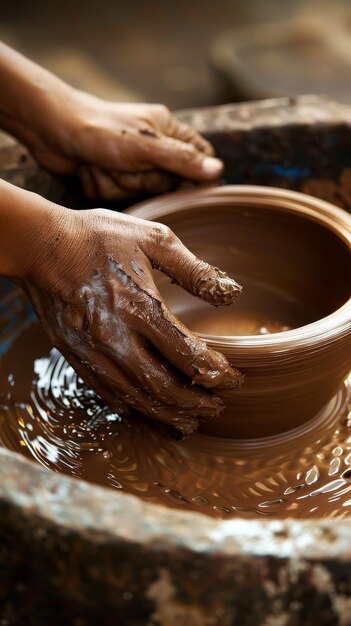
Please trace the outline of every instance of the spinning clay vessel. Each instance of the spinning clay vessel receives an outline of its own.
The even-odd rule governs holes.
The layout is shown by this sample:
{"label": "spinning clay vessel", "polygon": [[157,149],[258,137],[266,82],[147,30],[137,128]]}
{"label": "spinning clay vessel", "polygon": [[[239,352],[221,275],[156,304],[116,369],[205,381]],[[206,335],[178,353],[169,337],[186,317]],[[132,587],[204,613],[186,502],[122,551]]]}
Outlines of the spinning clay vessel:
{"label": "spinning clay vessel", "polygon": [[[208,135],[226,166],[225,181],[231,186],[176,194],[149,201],[132,209],[133,214],[167,223],[198,256],[230,273],[245,289],[232,307],[214,309],[191,297],[158,273],[158,286],[174,312],[212,347],[223,352],[247,376],[241,390],[222,396],[227,408],[220,418],[201,425],[201,432],[180,442],[169,439],[165,448],[160,449],[165,485],[147,485],[151,492],[132,490],[142,482],[130,458],[123,464],[122,453],[109,488],[92,484],[98,471],[88,477],[74,455],[81,438],[72,439],[72,469],[56,467],[53,442],[59,450],[58,430],[70,416],[59,405],[61,391],[69,386],[83,414],[87,405],[81,387],[58,353],[52,353],[34,334],[21,358],[13,360],[14,351],[31,335],[34,321],[30,307],[16,287],[2,280],[0,287],[0,370],[4,373],[9,362],[23,375],[23,396],[14,398],[13,379],[1,376],[0,455],[0,622],[1,626],[45,625],[192,626],[351,626],[351,547],[350,528],[351,408],[348,375],[350,364],[350,251],[351,161],[351,114],[349,108],[314,96],[183,112],[180,116]],[[3,136],[0,140],[0,165],[2,177],[76,208],[88,206],[74,184],[39,169],[20,146]],[[136,422],[131,437],[141,470],[149,457],[141,446],[161,444],[161,438],[150,425],[147,431]],[[17,448],[19,430],[33,443],[35,434],[39,452],[36,460],[29,446]],[[110,423],[109,430],[120,430],[124,455],[128,438],[118,423]],[[45,422],[53,431],[54,441],[43,436]],[[203,488],[208,492],[207,500],[194,500]],[[45,406],[49,421],[39,418]],[[116,489],[116,475],[124,488]]]}

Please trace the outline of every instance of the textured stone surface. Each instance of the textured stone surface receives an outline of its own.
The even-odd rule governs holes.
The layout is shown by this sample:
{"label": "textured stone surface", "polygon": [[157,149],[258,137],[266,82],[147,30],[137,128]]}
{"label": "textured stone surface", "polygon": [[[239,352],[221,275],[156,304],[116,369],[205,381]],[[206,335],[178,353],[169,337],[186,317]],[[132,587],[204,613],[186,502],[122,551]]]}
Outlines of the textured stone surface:
{"label": "textured stone surface", "polygon": [[[315,523],[267,521],[217,521],[202,515],[174,511],[140,501],[136,498],[52,473],[6,450],[0,450],[0,626],[84,626],[102,624],[108,626],[351,626],[351,537],[348,522],[331,520]],[[301,189],[305,184],[318,181],[312,192],[324,194],[327,186],[332,184],[344,190],[350,165],[350,113],[348,109],[327,101],[310,98],[292,102],[285,100],[196,111],[180,114],[210,134],[227,165],[227,181],[273,184]],[[5,178],[57,200],[78,206],[83,203],[76,187],[39,169],[11,140],[0,138],[0,169]],[[308,176],[297,176],[295,168],[308,168]],[[338,194],[346,207],[350,206],[344,191]]]}
{"label": "textured stone surface", "polygon": [[304,192],[329,201],[350,211],[351,205],[351,108],[318,96],[304,96],[292,99],[284,98],[180,112],[182,119],[194,125],[209,136],[226,165],[224,182],[230,183],[267,185],[288,188]]}
{"label": "textured stone surface", "polygon": [[116,493],[51,473],[7,451],[0,450],[0,605],[4,624],[94,624],[99,623],[124,625],[159,624],[163,626],[190,626],[238,624],[243,626],[276,624],[316,626],[316,615],[320,624],[351,624],[350,601],[350,544],[348,523],[325,522],[321,523],[223,521],[219,522],[199,514],[185,514],[145,503],[132,496]]}

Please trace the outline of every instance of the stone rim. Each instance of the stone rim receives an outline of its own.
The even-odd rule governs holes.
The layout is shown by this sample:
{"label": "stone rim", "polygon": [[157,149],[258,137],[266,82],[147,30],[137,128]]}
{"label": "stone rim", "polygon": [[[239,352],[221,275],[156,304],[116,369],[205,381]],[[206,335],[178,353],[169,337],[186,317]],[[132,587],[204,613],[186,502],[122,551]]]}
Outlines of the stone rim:
{"label": "stone rim", "polygon": [[105,541],[133,543],[157,552],[164,547],[190,550],[195,553],[240,558],[269,556],[280,559],[296,559],[301,558],[313,560],[330,559],[349,561],[351,557],[351,540],[348,521],[323,520],[319,523],[293,520],[258,521],[254,520],[237,520],[219,521],[197,512],[185,513],[143,501],[132,495],[116,493],[107,488],[92,485],[84,481],[60,475],[38,466],[33,462],[5,449],[0,449],[0,507],[4,503],[14,509],[20,509],[22,514],[41,519],[47,527],[54,525],[62,531],[83,533],[91,542],[96,544]]}

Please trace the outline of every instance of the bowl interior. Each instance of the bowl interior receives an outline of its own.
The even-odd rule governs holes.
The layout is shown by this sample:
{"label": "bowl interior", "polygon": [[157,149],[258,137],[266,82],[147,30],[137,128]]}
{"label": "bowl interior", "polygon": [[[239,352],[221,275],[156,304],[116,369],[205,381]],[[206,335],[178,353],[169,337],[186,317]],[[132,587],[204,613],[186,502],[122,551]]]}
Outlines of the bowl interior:
{"label": "bowl interior", "polygon": [[158,217],[159,221],[166,223],[197,256],[225,271],[243,285],[243,293],[232,307],[217,309],[184,292],[181,288],[170,284],[168,278],[158,272],[156,280],[160,290],[173,311],[188,327],[197,332],[219,336],[254,335],[281,332],[306,325],[331,314],[348,300],[351,281],[351,261],[347,243],[335,232],[311,217],[268,206],[208,205],[184,210],[175,209],[173,213]]}

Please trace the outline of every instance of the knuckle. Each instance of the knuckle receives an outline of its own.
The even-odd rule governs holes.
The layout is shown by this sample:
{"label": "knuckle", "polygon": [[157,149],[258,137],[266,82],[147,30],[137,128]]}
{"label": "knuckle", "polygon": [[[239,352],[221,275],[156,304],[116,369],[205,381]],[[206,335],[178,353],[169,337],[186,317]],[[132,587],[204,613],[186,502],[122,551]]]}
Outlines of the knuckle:
{"label": "knuckle", "polygon": [[167,106],[163,104],[155,104],[154,107],[154,114],[158,117],[165,119],[163,120],[167,120],[171,117],[171,113]]}
{"label": "knuckle", "polygon": [[183,164],[188,164],[192,162],[197,158],[198,158],[198,153],[196,149],[193,145],[184,143],[181,150],[180,158]]}
{"label": "knuckle", "polygon": [[59,325],[62,331],[64,331],[67,338],[71,341],[79,337],[83,340],[83,339],[90,330],[92,323],[92,315],[89,307],[82,305],[67,305],[58,320]]}
{"label": "knuckle", "polygon": [[153,244],[164,246],[167,245],[171,245],[175,242],[176,238],[175,234],[173,232],[169,227],[161,223],[157,223],[152,225],[151,231],[150,236],[151,234],[151,239]]}
{"label": "knuckle", "polygon": [[196,136],[196,131],[193,130],[190,126],[185,123],[180,121],[175,118],[173,118],[174,129],[177,134],[177,136],[185,141],[191,140],[192,138]]}
{"label": "knuckle", "polygon": [[126,317],[132,328],[135,328],[135,325],[150,329],[154,327],[159,316],[159,312],[152,297],[146,294],[141,294],[139,298],[131,303],[126,312]]}
{"label": "knuckle", "polygon": [[98,207],[100,208],[95,208],[90,210],[90,214],[93,215],[98,218],[110,218],[111,216],[111,211],[107,209]]}

